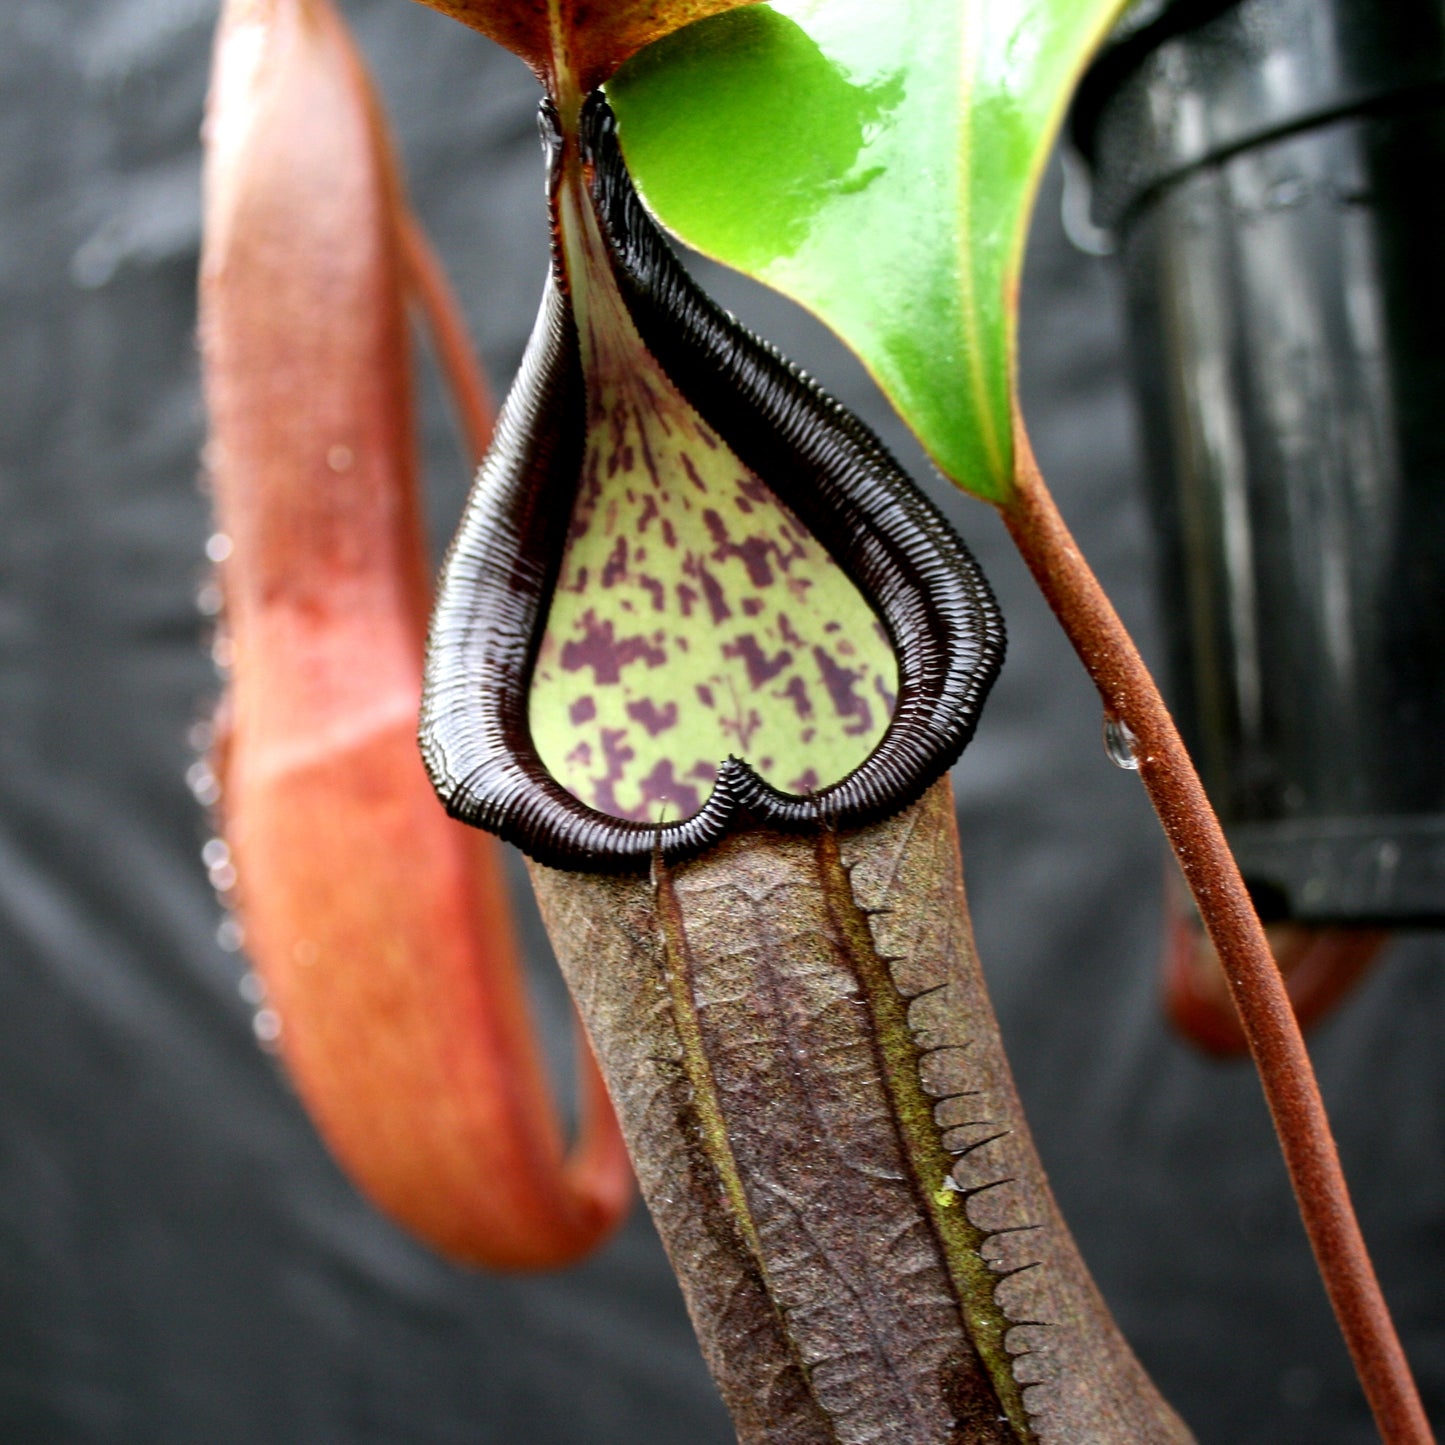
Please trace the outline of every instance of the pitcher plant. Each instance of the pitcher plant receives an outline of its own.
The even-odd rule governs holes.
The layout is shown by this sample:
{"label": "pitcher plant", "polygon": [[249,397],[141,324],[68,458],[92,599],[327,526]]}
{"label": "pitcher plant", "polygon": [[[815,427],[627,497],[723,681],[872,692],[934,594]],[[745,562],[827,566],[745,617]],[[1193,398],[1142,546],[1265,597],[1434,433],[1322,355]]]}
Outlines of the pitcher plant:
{"label": "pitcher plant", "polygon": [[[966,747],[1004,655],[1004,620],[969,549],[862,422],[701,292],[661,228],[802,301],[851,345],[946,477],[996,508],[1098,688],[1112,732],[1150,794],[1188,882],[1264,1084],[1310,1239],[1384,1439],[1432,1438],[1357,1228],[1295,1016],[1232,859],[1159,693],[1043,485],[1014,395],[1015,318],[1023,236],[1039,173],[1074,80],[1121,8],[1117,0],[799,0],[751,6],[728,0],[432,0],[522,57],[537,75],[551,239],[537,324],[496,426],[441,272],[410,214],[374,95],[332,0],[226,0],[209,105],[201,322],[230,679],[219,732],[220,807],[248,946],[282,1017],[281,1051],[321,1132],[360,1187],[403,1224],[454,1257],[508,1269],[564,1264],[599,1243],[628,1206],[627,1150],[743,1442],[1165,1442],[1191,1438],[1119,1334],[1072,1243],[1033,1149],[977,966],[947,772]],[[431,332],[480,472],[439,583],[422,672],[429,593],[413,458],[407,305]],[[567,1147],[532,1034],[491,833],[520,848],[582,1021],[582,1125]]]}

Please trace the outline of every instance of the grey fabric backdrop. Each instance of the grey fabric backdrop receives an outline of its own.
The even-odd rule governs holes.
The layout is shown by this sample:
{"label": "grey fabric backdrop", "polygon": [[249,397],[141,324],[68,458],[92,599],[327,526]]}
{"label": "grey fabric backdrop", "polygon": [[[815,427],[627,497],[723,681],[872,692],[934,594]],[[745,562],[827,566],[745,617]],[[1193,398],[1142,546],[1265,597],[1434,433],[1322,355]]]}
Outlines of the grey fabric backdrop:
{"label": "grey fabric backdrop", "polygon": [[[242,958],[217,946],[218,911],[197,856],[206,827],[187,791],[188,730],[217,690],[195,604],[208,518],[194,482],[202,433],[193,332],[199,125],[215,0],[6,0],[0,21],[0,991],[0,1440],[195,1445],[706,1442],[730,1439],[654,1237],[641,1217],[593,1264],[556,1278],[498,1279],[456,1270],[398,1234],[351,1191],[318,1145],[272,1060],[255,1045]],[[1168,1037],[1155,1008],[1162,846],[1135,780],[1104,761],[1097,704],[990,512],[935,488],[996,582],[1013,635],[1009,665],[956,779],[981,945],[1024,1098],[1064,1207],[1109,1299],[1165,1390],[1210,1445],[1344,1445],[1374,1438],[1310,1265],[1251,1073],[1205,1063]],[[534,84],[519,63],[408,0],[348,2],[394,111],[418,204],[451,266],[494,377],[504,381],[519,358],[544,266]],[[1348,1011],[1316,1037],[1320,1069],[1382,1275],[1437,1415],[1445,1388],[1445,973],[1438,939],[1404,938]],[[1022,334],[1026,412],[1066,513],[1147,651],[1155,645],[1132,419],[1122,384],[1117,296],[1108,266],[1068,248],[1051,176],[1030,250]],[[917,457],[847,357],[804,317],[712,267],[702,270],[717,294],[870,417],[912,462]],[[456,516],[466,478],[433,388],[423,437],[439,536]],[[548,1026],[559,1032],[562,1007],[535,924],[532,939]]]}

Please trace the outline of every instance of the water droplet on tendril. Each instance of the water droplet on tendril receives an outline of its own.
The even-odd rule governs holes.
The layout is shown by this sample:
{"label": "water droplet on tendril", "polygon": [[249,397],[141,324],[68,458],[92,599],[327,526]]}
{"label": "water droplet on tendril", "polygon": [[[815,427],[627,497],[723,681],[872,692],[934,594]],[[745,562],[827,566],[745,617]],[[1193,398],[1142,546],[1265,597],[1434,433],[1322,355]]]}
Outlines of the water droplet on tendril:
{"label": "water droplet on tendril", "polygon": [[200,759],[189,767],[186,773],[186,782],[197,802],[208,807],[216,803],[220,796],[220,786],[208,761]]}
{"label": "water droplet on tendril", "polygon": [[257,1011],[253,1019],[253,1030],[256,1038],[264,1049],[273,1050],[278,1042],[282,1029],[282,1022],[279,1014],[272,1008],[262,1008]]}
{"label": "water droplet on tendril", "polygon": [[1103,724],[1103,735],[1106,754],[1118,768],[1137,772],[1139,765],[1137,754],[1137,737],[1125,721],[1111,713],[1105,712]]}

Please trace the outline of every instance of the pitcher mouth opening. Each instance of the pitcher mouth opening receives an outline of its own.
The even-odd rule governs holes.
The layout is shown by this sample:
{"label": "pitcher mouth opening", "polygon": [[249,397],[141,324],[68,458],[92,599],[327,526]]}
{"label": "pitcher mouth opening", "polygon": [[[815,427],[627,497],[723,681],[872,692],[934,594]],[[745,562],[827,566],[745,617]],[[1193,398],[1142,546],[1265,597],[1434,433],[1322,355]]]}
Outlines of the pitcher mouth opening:
{"label": "pitcher mouth opening", "polygon": [[598,871],[641,871],[658,848],[669,859],[700,852],[736,824],[797,830],[876,821],[915,801],[962,752],[1003,657],[1003,627],[992,593],[967,548],[862,423],[699,291],[639,202],[623,163],[610,107],[594,92],[569,136],[550,101],[542,109],[553,233],[552,267],[531,342],[444,570],[429,648],[421,743],[431,776],[452,815],[500,834],[541,862]]}

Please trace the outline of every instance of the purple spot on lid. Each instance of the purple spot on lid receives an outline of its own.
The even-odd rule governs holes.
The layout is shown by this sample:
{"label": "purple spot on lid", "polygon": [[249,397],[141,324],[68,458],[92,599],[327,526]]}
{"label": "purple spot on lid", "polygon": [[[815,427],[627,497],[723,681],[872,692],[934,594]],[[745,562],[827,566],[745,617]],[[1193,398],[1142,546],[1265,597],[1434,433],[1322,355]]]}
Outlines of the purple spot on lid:
{"label": "purple spot on lid", "polygon": [[660,710],[651,698],[645,698],[638,701],[626,703],[626,711],[628,716],[642,725],[650,737],[655,737],[660,733],[675,726],[677,721],[678,707],[676,701],[670,701]]}
{"label": "purple spot on lid", "polygon": [[597,710],[594,698],[590,695],[585,695],[572,702],[569,708],[569,720],[575,726],[592,720],[596,715]]}
{"label": "purple spot on lid", "polygon": [[691,616],[693,608],[699,598],[698,591],[685,583],[678,583],[675,588],[683,617],[687,618]]}
{"label": "purple spot on lid", "polygon": [[656,496],[651,491],[643,497],[642,509],[637,518],[636,527],[639,534],[645,533],[648,526],[659,514],[659,510]]}
{"label": "purple spot on lid", "polygon": [[566,754],[565,762],[585,767],[591,763],[592,757],[592,748],[589,742],[581,741]]}
{"label": "purple spot on lid", "polygon": [[712,689],[704,684],[695,685],[695,691],[700,702],[709,709],[715,708],[716,704]]}
{"label": "purple spot on lid", "polygon": [[[665,609],[665,586],[661,581],[653,577],[640,575],[636,579],[637,583],[648,593],[652,601],[653,610],[660,612]],[[640,548],[636,559],[641,560],[642,554]]]}
{"label": "purple spot on lid", "polygon": [[700,476],[690,456],[684,451],[679,453],[679,458],[685,473],[694,486],[699,492],[705,493],[709,490]]}
{"label": "purple spot on lid", "polygon": [[787,785],[787,791],[800,796],[814,792],[819,786],[819,776],[814,768],[810,767],[802,774]]}
{"label": "purple spot on lid", "polygon": [[615,787],[624,775],[627,763],[635,757],[635,751],[625,743],[626,730],[603,728],[601,742],[605,771],[602,777],[591,779],[594,792],[592,806],[614,817],[642,820],[636,811],[629,812],[622,809],[616,798]]}
{"label": "purple spot on lid", "polygon": [[755,617],[763,610],[764,604],[760,598],[754,597],[745,597],[741,604],[744,615],[748,617]]}
{"label": "purple spot on lid", "polygon": [[572,516],[569,520],[568,533],[569,541],[587,534],[601,491],[601,481],[599,475],[599,459],[595,450],[589,450],[584,465],[583,479]]}
{"label": "purple spot on lid", "polygon": [[719,724],[724,735],[735,738],[739,754],[745,752],[753,735],[761,725],[760,714],[754,709],[749,709],[745,714],[739,705],[733,717],[720,716]]}
{"label": "purple spot on lid", "polygon": [[874,674],[874,688],[883,704],[886,713],[891,719],[896,707],[896,695],[887,685],[881,674]]}
{"label": "purple spot on lid", "polygon": [[589,570],[585,565],[578,569],[574,580],[564,590],[576,594],[581,594],[587,590],[589,575]]}
{"label": "purple spot on lid", "polygon": [[561,649],[560,664],[565,672],[579,672],[588,667],[593,668],[595,685],[615,684],[620,681],[620,668],[641,660],[650,668],[664,664],[667,655],[664,647],[650,645],[646,638],[636,635],[617,639],[612,621],[599,622],[593,609],[588,609],[580,620],[584,636],[567,641]]}
{"label": "purple spot on lid", "polygon": [[864,735],[871,729],[871,710],[865,698],[855,691],[855,685],[862,675],[860,670],[841,667],[822,647],[813,647],[813,655],[837,715],[841,719],[853,718],[854,722],[844,727],[844,733],[851,736]]}
{"label": "purple spot on lid", "polygon": [[812,716],[814,710],[803,678],[796,673],[781,691],[774,695],[791,701],[799,719],[806,719]]}
{"label": "purple spot on lid", "polygon": [[626,577],[628,565],[628,543],[625,536],[618,536],[601,574],[600,581],[603,588],[611,588]]}
{"label": "purple spot on lid", "polygon": [[663,518],[661,523],[664,543],[670,549],[676,549],[677,539],[675,528],[669,519]]}
{"label": "purple spot on lid", "polygon": [[701,564],[698,568],[698,578],[714,624],[718,624],[732,616],[732,611],[728,604],[723,589],[715,577]]}
{"label": "purple spot on lid", "polygon": [[837,620],[832,620],[827,623],[824,628],[825,633],[833,634],[837,632],[841,629],[841,625]]}
{"label": "purple spot on lid", "polygon": [[706,426],[702,425],[698,425],[697,430],[697,435],[700,440],[711,449],[716,450],[719,445],[718,441]]}
{"label": "purple spot on lid", "polygon": [[804,640],[792,625],[787,614],[780,611],[777,615],[777,620],[779,631],[784,641],[796,647],[801,647],[805,645]]}
{"label": "purple spot on lid", "polygon": [[745,664],[750,685],[755,691],[775,677],[793,661],[792,651],[783,649],[770,659],[765,655],[753,634],[746,634],[739,637],[733,642],[725,643],[722,648],[722,656],[740,658]]}
{"label": "purple spot on lid", "polygon": [[[658,469],[649,444],[647,428],[639,411],[638,418],[638,435],[642,451],[644,464],[653,487],[659,484]],[[629,457],[632,452],[629,446]]]}
{"label": "purple spot on lid", "polygon": [[715,546],[710,556],[717,562],[735,556],[744,563],[751,585],[758,588],[770,586],[774,579],[769,556],[778,554],[777,544],[761,536],[748,536],[740,543],[732,540],[721,516],[716,510],[709,508],[702,514]]}
{"label": "purple spot on lid", "polygon": [[674,817],[688,817],[697,812],[701,804],[697,789],[675,778],[673,760],[663,759],[657,762],[650,773],[639,782],[642,803],[634,816],[640,821],[655,821],[660,810],[649,805],[670,805],[668,810]]}
{"label": "purple spot on lid", "polygon": [[706,783],[715,783],[718,773],[717,766],[700,760],[688,772],[687,777],[697,778]]}

